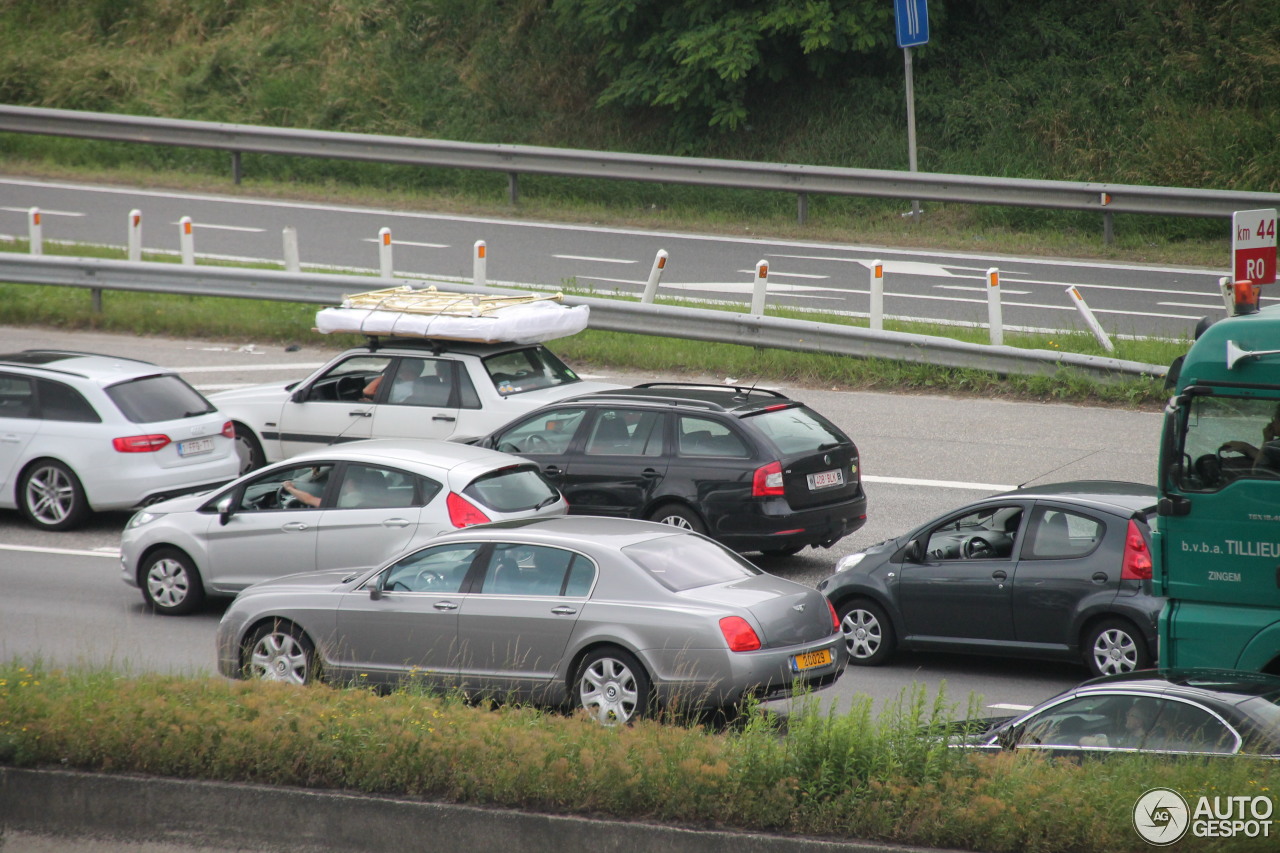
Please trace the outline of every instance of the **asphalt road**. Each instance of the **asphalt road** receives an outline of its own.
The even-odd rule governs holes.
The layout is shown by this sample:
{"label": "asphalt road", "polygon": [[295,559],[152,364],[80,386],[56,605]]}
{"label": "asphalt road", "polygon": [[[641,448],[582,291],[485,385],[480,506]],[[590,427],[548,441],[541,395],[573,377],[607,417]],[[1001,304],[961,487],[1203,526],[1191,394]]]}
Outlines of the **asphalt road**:
{"label": "asphalt road", "polygon": [[[830,572],[838,557],[887,538],[976,497],[1025,483],[1081,479],[1153,480],[1160,414],[1090,407],[788,387],[783,389],[830,417],[853,437],[861,451],[869,503],[868,525],[828,550],[807,550],[792,559],[760,561],[766,570],[811,585]],[[144,609],[139,591],[120,581],[117,542],[128,513],[102,513],[81,530],[50,534],[27,527],[16,512],[0,510],[0,657],[39,657],[49,662],[106,664],[138,670],[189,673],[214,673],[213,632],[225,603],[214,603],[199,614],[183,618],[159,617]],[[877,669],[851,668],[837,685],[818,696],[843,708],[857,694],[869,694],[880,705],[917,683],[933,693],[945,683],[946,696],[964,706],[972,693],[991,714],[1037,702],[1086,677],[1085,669],[1073,665],[933,654],[902,654],[889,666]],[[133,356],[178,368],[196,386],[208,391],[243,384],[302,377],[334,354],[301,337],[298,351],[246,341],[238,345],[0,327],[0,347],[6,350],[49,346]],[[669,377],[612,374],[600,377],[625,383]],[[757,377],[739,376],[739,383],[753,383]]]}

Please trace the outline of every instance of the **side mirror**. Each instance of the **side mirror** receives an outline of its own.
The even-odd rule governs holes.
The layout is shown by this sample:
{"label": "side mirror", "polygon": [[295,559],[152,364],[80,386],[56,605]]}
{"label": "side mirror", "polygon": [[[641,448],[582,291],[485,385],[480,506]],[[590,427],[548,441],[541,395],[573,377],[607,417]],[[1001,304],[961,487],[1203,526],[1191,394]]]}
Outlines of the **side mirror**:
{"label": "side mirror", "polygon": [[309,389],[304,386],[293,390],[290,396],[291,402],[298,403],[302,403],[307,401],[309,396]]}
{"label": "side mirror", "polygon": [[375,579],[371,584],[369,588],[370,599],[373,601],[377,601],[381,600],[383,593],[382,587],[379,579]]}
{"label": "side mirror", "polygon": [[232,496],[228,495],[219,500],[216,506],[219,516],[220,525],[226,525],[233,514],[232,505]]}
{"label": "side mirror", "polygon": [[1010,726],[999,732],[996,738],[996,742],[1002,749],[1011,750],[1017,747],[1020,740],[1023,726]]}
{"label": "side mirror", "polygon": [[902,561],[914,563],[923,563],[925,554],[924,549],[924,545],[919,539],[911,539],[903,548],[901,552]]}

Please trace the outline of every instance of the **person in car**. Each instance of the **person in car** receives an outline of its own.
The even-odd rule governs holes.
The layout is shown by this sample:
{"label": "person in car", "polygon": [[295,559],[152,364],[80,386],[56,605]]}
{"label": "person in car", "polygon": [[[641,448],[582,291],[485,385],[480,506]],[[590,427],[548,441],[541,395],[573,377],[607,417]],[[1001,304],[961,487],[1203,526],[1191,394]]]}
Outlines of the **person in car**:
{"label": "person in car", "polygon": [[[402,359],[398,362],[388,400],[392,403],[402,402],[410,396],[413,390],[414,382],[419,376],[418,367],[412,359]],[[380,387],[383,380],[390,372],[390,366],[385,371],[367,384],[363,390],[361,400],[368,402],[373,401]]]}
{"label": "person in car", "polygon": [[1277,404],[1271,420],[1262,427],[1262,442],[1256,447],[1244,441],[1239,440],[1227,441],[1221,449],[1238,452],[1251,458],[1254,466],[1266,465],[1275,468],[1280,468],[1280,404]]}

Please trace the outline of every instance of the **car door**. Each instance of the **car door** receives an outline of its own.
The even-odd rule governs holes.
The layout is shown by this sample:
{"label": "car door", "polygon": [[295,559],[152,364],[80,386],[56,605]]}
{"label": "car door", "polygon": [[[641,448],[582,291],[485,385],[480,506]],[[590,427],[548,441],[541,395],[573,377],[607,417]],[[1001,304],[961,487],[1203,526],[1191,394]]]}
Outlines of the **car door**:
{"label": "car door", "polygon": [[[343,467],[337,487],[317,520],[317,569],[367,568],[378,565],[439,532],[445,526],[442,518],[432,523],[431,513],[424,516],[426,506],[442,489],[441,483],[404,471],[387,467],[350,463]],[[363,487],[353,491],[347,487],[358,479]]]}
{"label": "car door", "polygon": [[586,427],[584,440],[573,447],[565,458],[560,487],[573,514],[634,517],[646,507],[662,487],[669,466],[667,412],[652,409],[617,407],[597,407]]}
{"label": "car door", "polygon": [[372,437],[375,404],[363,398],[364,390],[373,379],[388,373],[393,358],[383,355],[357,354],[342,360],[300,388],[283,404],[279,418],[279,430],[282,455],[286,457],[323,446]]}
{"label": "car door", "polygon": [[555,678],[595,574],[595,565],[581,553],[555,547],[501,542],[490,551],[483,575],[461,607],[458,625],[460,683],[465,687],[503,693],[536,691]]}
{"label": "car door", "polygon": [[372,435],[379,438],[408,438],[449,439],[457,428],[460,404],[457,378],[457,363],[450,359],[402,356],[393,368],[396,377],[387,390],[380,389],[373,416]]}
{"label": "car door", "polygon": [[1109,523],[1102,514],[1062,504],[1037,502],[1030,514],[1028,529],[1012,583],[1015,635],[1018,642],[1065,646],[1076,640],[1072,635],[1081,603],[1086,597],[1097,594],[1112,597],[1118,592],[1122,562],[1121,550],[1102,549]]}
{"label": "car door", "polygon": [[583,431],[588,409],[581,406],[567,406],[541,410],[511,424],[485,441],[485,446],[524,457],[537,464],[544,477],[564,493],[565,489],[564,475],[571,450],[579,441],[578,434]]}
{"label": "car door", "polygon": [[899,584],[899,603],[904,622],[904,633],[916,639],[945,638],[984,642],[1013,640],[1014,636],[1012,606],[1012,582],[1015,575],[1014,547],[1026,507],[1019,501],[974,508],[951,517],[914,537],[924,548],[921,562],[903,562]]}
{"label": "car door", "polygon": [[35,400],[32,379],[18,374],[0,373],[0,489],[9,494],[13,494],[13,481],[26,448],[39,430],[41,422],[35,415]]}

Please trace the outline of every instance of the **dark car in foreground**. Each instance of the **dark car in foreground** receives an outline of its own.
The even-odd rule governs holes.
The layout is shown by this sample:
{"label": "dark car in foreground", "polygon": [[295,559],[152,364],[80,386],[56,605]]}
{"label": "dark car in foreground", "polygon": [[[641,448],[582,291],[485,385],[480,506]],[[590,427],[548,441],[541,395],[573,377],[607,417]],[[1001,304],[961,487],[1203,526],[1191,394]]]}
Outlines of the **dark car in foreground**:
{"label": "dark car in foreground", "polygon": [[1150,752],[1167,754],[1246,755],[1280,758],[1280,677],[1256,672],[1205,670],[1144,670],[1093,679],[1066,691],[1017,716],[987,721],[982,731],[962,739],[966,747],[993,750],[1034,750],[1069,756],[1100,755],[1119,752]]}
{"label": "dark car in foreground", "polygon": [[972,502],[902,535],[840,559],[833,574],[817,584],[837,608],[853,665],[878,665],[888,662],[895,650],[943,651],[1083,661],[1095,676],[1149,667],[1155,657],[1157,620],[1164,601],[1152,593],[1149,516],[1155,512],[1156,492],[1152,486],[1114,481],[1078,481],[1017,489]]}
{"label": "dark car in foreground", "polygon": [[502,427],[477,443],[536,461],[545,477],[564,492],[571,513],[647,519],[703,533],[740,552],[758,551],[770,556],[789,556],[808,546],[827,547],[866,524],[866,498],[861,481],[858,450],[851,439],[819,413],[775,390],[685,383],[649,383],[630,388],[588,394],[543,407]]}
{"label": "dark car in foreground", "polygon": [[251,586],[236,598],[220,622],[217,639],[219,671],[229,677],[383,685],[414,682],[476,695],[584,708],[601,722],[625,722],[659,708],[690,710],[733,706],[748,695],[779,699],[799,688],[818,689],[834,683],[845,667],[844,646],[829,602],[815,589],[764,573],[736,553],[699,534],[638,520],[566,516],[482,525],[442,536],[371,571],[303,573]]}

